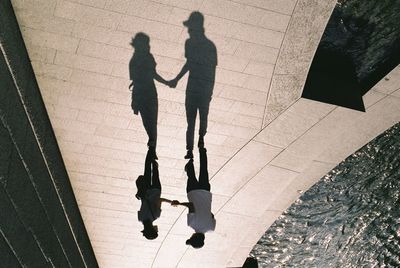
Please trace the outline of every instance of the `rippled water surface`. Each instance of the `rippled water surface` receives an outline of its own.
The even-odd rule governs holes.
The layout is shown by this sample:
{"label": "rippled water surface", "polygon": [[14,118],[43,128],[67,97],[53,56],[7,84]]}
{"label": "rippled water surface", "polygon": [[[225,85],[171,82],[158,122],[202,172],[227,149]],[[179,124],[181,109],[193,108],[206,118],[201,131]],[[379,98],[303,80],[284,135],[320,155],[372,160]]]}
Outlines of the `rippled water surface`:
{"label": "rippled water surface", "polygon": [[400,267],[400,122],[349,157],[312,187],[298,200],[271,226],[253,249],[251,255],[257,257],[260,267]]}

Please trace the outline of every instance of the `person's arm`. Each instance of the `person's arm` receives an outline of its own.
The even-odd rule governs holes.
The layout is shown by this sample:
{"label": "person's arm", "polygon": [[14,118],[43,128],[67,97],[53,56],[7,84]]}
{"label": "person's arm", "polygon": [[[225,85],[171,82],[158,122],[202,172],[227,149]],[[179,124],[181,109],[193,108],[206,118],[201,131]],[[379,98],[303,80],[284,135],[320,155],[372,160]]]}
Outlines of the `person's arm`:
{"label": "person's arm", "polygon": [[179,205],[187,207],[189,209],[189,213],[194,213],[195,211],[195,210],[194,206],[192,202],[180,202],[177,200],[173,200],[171,203],[172,206],[177,206]]}
{"label": "person's arm", "polygon": [[156,72],[155,71],[154,78],[155,80],[159,82],[169,86],[169,82],[163,78]]}
{"label": "person's arm", "polygon": [[152,160],[150,155],[150,151],[148,151],[146,156],[145,163],[144,176],[145,178],[149,178],[150,181],[151,175],[151,162]]}
{"label": "person's arm", "polygon": [[166,202],[171,204],[172,202],[172,200],[160,197],[160,202]]}
{"label": "person's arm", "polygon": [[152,178],[152,184],[161,189],[161,185],[159,175],[158,163],[157,162],[154,158],[155,150],[154,152],[150,152],[150,149],[149,152],[151,154],[152,162],[152,173],[153,171]]}
{"label": "person's arm", "polygon": [[151,71],[154,79],[159,82],[164,84],[170,86],[169,81],[166,80],[157,73],[156,67],[156,63],[154,58],[151,54],[150,56],[151,64]]}
{"label": "person's arm", "polygon": [[179,81],[189,70],[189,65],[187,60],[184,66],[183,66],[181,70],[178,74],[174,80]]}
{"label": "person's arm", "polygon": [[170,85],[168,86],[175,88],[179,80],[189,71],[189,66],[187,61],[184,66],[183,66],[181,70],[178,74],[173,80],[169,81]]}
{"label": "person's arm", "polygon": [[[134,96],[133,87],[132,90],[131,103],[131,107],[135,115],[138,115],[139,111],[138,110],[138,106],[136,97]],[[133,81],[132,84],[130,85],[133,85]]]}
{"label": "person's arm", "polygon": [[193,203],[191,202],[183,202],[185,203],[180,203],[181,205],[187,207],[189,209],[189,213],[195,213],[195,209]]}
{"label": "person's arm", "polygon": [[130,86],[129,84],[128,89],[132,90],[130,89],[132,88],[133,90],[133,80],[134,74],[133,69],[134,71],[133,62],[133,58],[132,58],[129,63],[129,77],[131,81]]}

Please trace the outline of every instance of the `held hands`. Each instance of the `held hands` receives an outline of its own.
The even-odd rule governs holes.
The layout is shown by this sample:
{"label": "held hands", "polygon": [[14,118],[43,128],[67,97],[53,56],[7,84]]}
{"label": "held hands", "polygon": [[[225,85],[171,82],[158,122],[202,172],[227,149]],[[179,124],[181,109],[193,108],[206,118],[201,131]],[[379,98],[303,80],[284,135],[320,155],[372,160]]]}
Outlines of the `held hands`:
{"label": "held hands", "polygon": [[181,203],[177,200],[173,200],[171,203],[171,205],[175,207],[179,205]]}
{"label": "held hands", "polygon": [[166,85],[167,85],[171,88],[176,88],[177,84],[178,81],[175,79],[171,79],[173,80],[167,81]]}

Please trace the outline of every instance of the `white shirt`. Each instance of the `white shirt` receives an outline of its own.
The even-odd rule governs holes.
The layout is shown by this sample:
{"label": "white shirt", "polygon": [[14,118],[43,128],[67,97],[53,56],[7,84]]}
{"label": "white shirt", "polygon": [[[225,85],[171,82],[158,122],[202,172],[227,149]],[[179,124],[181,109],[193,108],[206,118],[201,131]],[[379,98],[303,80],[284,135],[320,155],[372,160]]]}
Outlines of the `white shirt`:
{"label": "white shirt", "polygon": [[195,212],[187,214],[187,225],[191,227],[198,233],[204,233],[208,231],[215,231],[216,221],[211,212],[212,195],[210,191],[200,189],[198,190],[194,190],[187,193],[188,200],[193,203],[194,208]]}

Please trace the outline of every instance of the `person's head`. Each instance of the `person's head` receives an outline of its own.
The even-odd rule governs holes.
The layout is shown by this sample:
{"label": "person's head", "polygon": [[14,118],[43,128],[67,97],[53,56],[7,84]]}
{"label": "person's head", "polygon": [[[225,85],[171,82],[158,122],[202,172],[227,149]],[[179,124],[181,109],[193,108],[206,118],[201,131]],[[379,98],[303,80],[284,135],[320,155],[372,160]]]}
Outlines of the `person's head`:
{"label": "person's head", "polygon": [[204,33],[204,17],[201,12],[195,11],[191,13],[188,19],[189,20],[184,21],[183,24],[185,26],[188,28],[188,31],[191,36],[195,34],[200,34]]}
{"label": "person's head", "polygon": [[139,175],[137,179],[137,181],[140,181],[144,180],[144,175]]}
{"label": "person's head", "polygon": [[142,52],[148,52],[150,49],[150,40],[149,36],[142,32],[138,32],[132,40],[130,44],[135,48],[135,51]]}
{"label": "person's head", "polygon": [[144,224],[144,229],[141,231],[144,237],[149,240],[153,240],[157,238],[158,236],[158,227],[156,226],[151,223],[149,224]]}
{"label": "person's head", "polygon": [[202,248],[204,245],[205,235],[202,233],[195,233],[189,238],[191,239],[186,240],[186,245],[190,245],[194,248],[199,249],[197,248]]}

